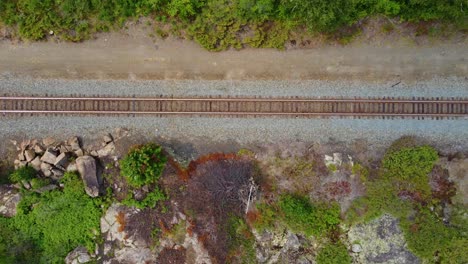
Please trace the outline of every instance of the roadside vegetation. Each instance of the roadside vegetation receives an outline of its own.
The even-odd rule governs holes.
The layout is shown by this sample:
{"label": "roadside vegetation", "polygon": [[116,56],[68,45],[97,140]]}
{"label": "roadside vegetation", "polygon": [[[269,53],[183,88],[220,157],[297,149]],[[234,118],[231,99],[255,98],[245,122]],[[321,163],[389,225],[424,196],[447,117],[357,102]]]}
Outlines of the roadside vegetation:
{"label": "roadside vegetation", "polygon": [[[433,21],[454,24],[461,30],[467,30],[467,8],[465,0],[428,0],[424,1],[412,0],[331,0],[234,0],[137,0],[133,1],[117,0],[112,1],[92,0],[66,0],[62,1],[46,0],[2,0],[0,4],[0,23],[11,28],[20,39],[37,40],[46,38],[49,34],[53,34],[64,40],[77,41],[91,38],[94,33],[113,30],[121,27],[129,20],[147,16],[155,25],[154,32],[162,37],[173,34],[193,39],[208,50],[223,50],[229,48],[241,48],[245,46],[283,48],[291,32],[299,32],[304,29],[311,34],[333,34],[354,25],[363,19],[377,15],[384,16],[410,22]],[[391,25],[387,25],[384,30],[391,30]]]}
{"label": "roadside vegetation", "polygon": [[[0,263],[62,263],[65,256],[78,246],[85,246],[90,253],[103,243],[99,222],[111,203],[118,203],[137,208],[134,219],[122,212],[116,216],[120,232],[139,229],[144,238],[151,241],[152,249],[160,246],[160,241],[165,239],[178,250],[165,248],[160,259],[186,256],[180,248],[187,236],[196,238],[216,263],[255,263],[259,253],[257,249],[285,251],[287,243],[298,251],[285,257],[295,257],[302,254],[319,264],[336,263],[351,263],[355,257],[354,245],[361,249],[358,241],[349,241],[348,236],[351,227],[365,224],[387,214],[395,218],[404,235],[405,247],[425,263],[464,263],[468,261],[468,255],[465,249],[468,240],[466,208],[453,202],[452,198],[456,193],[455,187],[438,163],[439,155],[433,147],[418,144],[411,138],[402,138],[389,147],[376,169],[369,169],[363,164],[341,158],[328,165],[314,154],[300,158],[294,157],[272,158],[273,170],[262,170],[264,163],[251,151],[243,150],[236,154],[217,153],[201,157],[182,168],[168,157],[161,146],[152,143],[132,148],[120,161],[120,169],[108,165],[105,170],[116,174],[104,176],[108,188],[104,196],[92,198],[85,193],[83,183],[78,174],[67,172],[53,189],[38,192],[38,188],[49,185],[50,181],[38,178],[28,166],[10,172],[10,182],[16,184],[21,191],[22,199],[17,208],[16,216],[9,218],[0,217]],[[283,174],[280,168],[292,175],[284,177],[290,182],[313,178],[315,186],[286,185],[280,178],[270,182],[267,173]],[[269,249],[258,237],[266,240],[283,241],[284,245],[274,244]],[[24,181],[30,182],[29,190],[23,187]],[[185,216],[176,222],[174,214]],[[358,193],[348,201],[343,197]]]}

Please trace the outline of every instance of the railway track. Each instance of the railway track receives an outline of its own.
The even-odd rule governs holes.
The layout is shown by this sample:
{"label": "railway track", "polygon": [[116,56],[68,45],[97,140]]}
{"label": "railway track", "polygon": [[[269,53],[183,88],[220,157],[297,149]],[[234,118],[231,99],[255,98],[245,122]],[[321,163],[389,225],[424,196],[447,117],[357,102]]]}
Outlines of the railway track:
{"label": "railway track", "polygon": [[250,116],[258,117],[266,116],[315,117],[381,117],[446,118],[468,118],[468,98],[302,98],[296,97],[282,98],[228,97],[188,97],[184,98],[164,97],[80,97],[76,96],[68,97],[40,96],[4,96],[0,97],[0,112],[4,115],[22,115],[26,114],[35,115],[39,114],[104,115],[160,115],[227,116],[239,117]]}

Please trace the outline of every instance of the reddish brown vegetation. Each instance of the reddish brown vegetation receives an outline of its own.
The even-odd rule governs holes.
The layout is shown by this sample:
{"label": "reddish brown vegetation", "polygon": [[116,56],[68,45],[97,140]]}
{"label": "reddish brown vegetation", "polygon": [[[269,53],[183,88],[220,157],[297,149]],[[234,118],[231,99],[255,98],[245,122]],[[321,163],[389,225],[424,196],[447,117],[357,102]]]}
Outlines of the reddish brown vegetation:
{"label": "reddish brown vegetation", "polygon": [[125,218],[125,214],[124,212],[120,212],[115,216],[116,218],[116,220],[119,225],[118,230],[118,232],[123,232],[125,230],[126,224]]}
{"label": "reddish brown vegetation", "polygon": [[398,193],[398,197],[404,200],[410,200],[413,202],[424,204],[426,204],[427,203],[425,199],[423,197],[420,192],[414,192],[406,190],[403,190]]}
{"label": "reddish brown vegetation", "polygon": [[260,217],[261,219],[261,217],[260,213],[256,210],[249,210],[247,213],[246,219],[247,217],[247,223],[251,224],[259,220]]}
{"label": "reddish brown vegetation", "polygon": [[182,247],[178,249],[170,248],[164,248],[159,254],[156,263],[173,264],[187,263],[186,262],[186,250]]}
{"label": "reddish brown vegetation", "polygon": [[432,190],[432,196],[442,202],[447,203],[451,203],[451,198],[456,194],[456,190],[454,182],[449,181],[449,176],[448,171],[443,169],[439,166],[435,166],[431,174],[430,183]]}
{"label": "reddish brown vegetation", "polygon": [[338,201],[339,200],[347,196],[351,193],[351,184],[347,181],[337,181],[333,182],[330,182],[325,184],[324,189],[326,196],[330,199]]}
{"label": "reddish brown vegetation", "polygon": [[185,205],[186,211],[193,212],[193,228],[190,228],[189,235],[192,230],[198,234],[201,241],[212,257],[214,263],[225,263],[227,257],[229,237],[227,233],[227,225],[229,216],[242,216],[245,209],[245,205],[242,199],[247,198],[249,181],[253,170],[251,162],[239,158],[233,154],[213,154],[201,158],[191,163],[188,168],[189,176],[185,201]]}

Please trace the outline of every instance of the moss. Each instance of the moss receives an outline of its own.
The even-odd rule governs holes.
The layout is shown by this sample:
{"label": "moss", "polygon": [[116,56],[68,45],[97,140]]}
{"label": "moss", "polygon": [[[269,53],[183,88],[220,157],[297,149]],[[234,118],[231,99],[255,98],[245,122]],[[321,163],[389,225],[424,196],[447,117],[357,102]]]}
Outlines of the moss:
{"label": "moss", "polygon": [[351,258],[349,254],[348,253],[346,246],[339,242],[338,243],[328,244],[319,251],[317,256],[316,258],[317,264],[344,264],[351,263]]}

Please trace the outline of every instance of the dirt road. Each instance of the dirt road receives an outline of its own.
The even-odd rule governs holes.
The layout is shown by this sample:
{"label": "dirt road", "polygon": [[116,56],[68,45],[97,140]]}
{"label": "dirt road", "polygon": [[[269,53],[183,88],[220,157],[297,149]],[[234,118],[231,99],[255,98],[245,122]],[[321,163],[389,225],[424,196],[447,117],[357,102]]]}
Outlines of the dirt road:
{"label": "dirt road", "polygon": [[339,46],[328,46],[312,49],[302,49],[282,51],[267,49],[260,50],[248,49],[238,51],[208,52],[193,42],[175,39],[155,40],[143,32],[136,31],[128,33],[112,33],[102,34],[96,39],[77,44],[73,43],[56,43],[52,41],[31,43],[14,43],[7,41],[0,41],[0,74],[10,73],[19,76],[27,76],[44,78],[131,79],[269,79],[333,79],[392,80],[399,78],[404,80],[423,79],[435,76],[468,76],[468,53],[467,42],[419,46],[401,41],[396,43],[364,44],[358,42],[345,47]]}

